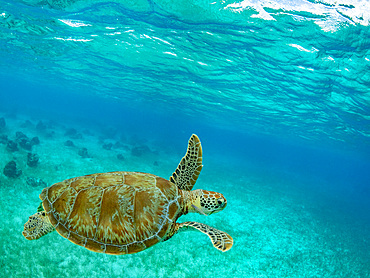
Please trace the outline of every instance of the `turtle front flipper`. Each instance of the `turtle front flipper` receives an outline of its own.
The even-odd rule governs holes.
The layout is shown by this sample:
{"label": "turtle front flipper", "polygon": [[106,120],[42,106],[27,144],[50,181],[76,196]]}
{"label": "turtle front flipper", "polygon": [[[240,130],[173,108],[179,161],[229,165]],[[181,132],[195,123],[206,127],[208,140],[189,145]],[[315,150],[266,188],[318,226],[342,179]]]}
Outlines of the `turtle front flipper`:
{"label": "turtle front flipper", "polygon": [[32,240],[37,239],[55,230],[54,229],[48,218],[45,211],[40,211],[29,217],[29,220],[25,223],[24,227],[24,231],[22,233],[25,238],[29,240]]}
{"label": "turtle front flipper", "polygon": [[193,134],[189,140],[187,151],[185,156],[181,160],[177,168],[170,178],[170,181],[174,183],[179,189],[184,190],[191,191],[198,177],[203,166],[202,163],[202,147],[199,139],[197,135]]}
{"label": "turtle front flipper", "polygon": [[189,222],[180,223],[176,223],[176,225],[175,230],[178,231],[180,229],[195,229],[203,233],[208,235],[212,242],[214,247],[223,252],[225,252],[232,248],[233,243],[233,239],[229,234],[202,223],[187,221]]}

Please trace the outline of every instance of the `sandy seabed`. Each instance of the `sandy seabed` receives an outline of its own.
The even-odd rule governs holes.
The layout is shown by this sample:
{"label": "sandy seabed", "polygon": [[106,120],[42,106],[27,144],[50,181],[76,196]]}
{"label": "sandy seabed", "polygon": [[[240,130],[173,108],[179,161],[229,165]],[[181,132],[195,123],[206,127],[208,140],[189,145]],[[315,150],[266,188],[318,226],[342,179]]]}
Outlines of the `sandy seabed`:
{"label": "sandy seabed", "polygon": [[[18,151],[9,151],[5,143],[0,144],[0,185],[1,215],[0,219],[1,247],[1,277],[205,277],[370,277],[369,232],[361,223],[354,221],[351,214],[333,208],[331,204],[337,202],[320,193],[318,182],[291,175],[267,175],[265,171],[255,171],[232,167],[232,163],[216,163],[204,157],[205,167],[195,187],[222,192],[228,200],[228,206],[221,212],[208,217],[192,214],[181,217],[180,221],[199,221],[228,232],[234,239],[234,247],[224,254],[213,247],[207,236],[196,232],[183,232],[166,241],[137,254],[117,256],[94,253],[71,243],[54,232],[36,241],[28,241],[22,235],[23,225],[36,210],[40,202],[38,195],[45,186],[69,178],[93,173],[119,170],[149,172],[165,178],[171,175],[186,150],[187,137],[184,141],[183,150],[176,150],[148,138],[142,139],[139,134],[120,134],[109,128],[89,127],[76,123],[70,124],[53,122],[46,119],[35,119],[22,115],[15,117],[0,115],[6,122],[6,127],[0,130],[0,136],[6,136],[10,140],[15,140],[17,132],[22,132],[29,138],[38,137],[41,143],[33,146],[31,151],[19,147]],[[3,175],[3,169],[9,161],[15,161],[22,174],[15,178]],[[29,152],[37,154],[40,160],[36,167],[28,167],[27,156]],[[68,140],[72,141],[74,146],[65,146]],[[311,181],[313,190],[309,191]],[[306,183],[303,187],[302,180]]]}

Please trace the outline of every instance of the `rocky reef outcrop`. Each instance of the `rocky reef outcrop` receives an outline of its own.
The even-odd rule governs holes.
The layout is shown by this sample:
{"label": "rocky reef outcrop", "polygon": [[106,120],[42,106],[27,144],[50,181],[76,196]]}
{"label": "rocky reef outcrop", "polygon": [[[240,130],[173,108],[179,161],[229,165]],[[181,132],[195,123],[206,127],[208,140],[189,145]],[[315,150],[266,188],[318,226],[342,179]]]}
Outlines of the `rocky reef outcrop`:
{"label": "rocky reef outcrop", "polygon": [[37,166],[39,162],[39,156],[36,154],[32,153],[28,153],[27,156],[27,165],[30,167],[37,167]]}
{"label": "rocky reef outcrop", "polygon": [[22,169],[21,171],[17,166],[15,161],[10,161],[10,162],[6,164],[3,170],[4,175],[11,178],[15,178],[19,177],[22,173]]}

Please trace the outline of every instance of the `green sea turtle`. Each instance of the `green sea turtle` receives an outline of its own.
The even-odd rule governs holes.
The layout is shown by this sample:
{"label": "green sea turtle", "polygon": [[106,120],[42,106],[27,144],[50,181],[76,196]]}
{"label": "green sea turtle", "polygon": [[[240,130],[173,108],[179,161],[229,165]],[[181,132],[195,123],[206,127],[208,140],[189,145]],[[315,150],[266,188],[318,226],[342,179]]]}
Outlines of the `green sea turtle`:
{"label": "green sea turtle", "polygon": [[191,229],[197,230],[208,235],[212,242],[214,247],[224,252],[230,249],[234,243],[232,237],[226,233],[202,223],[192,222],[176,223],[179,217],[190,212],[195,212],[206,215],[222,211],[226,206],[227,202],[222,194],[199,189],[191,191],[202,169],[202,148],[198,137],[194,133],[189,140],[187,151],[169,180],[151,174],[136,172],[114,172],[93,174],[65,180],[44,189],[39,196],[42,201],[37,213],[31,216],[24,226],[23,236],[30,240],[37,239],[54,230],[67,239],[92,251],[110,254],[129,254],[142,251],[159,242],[167,240],[180,230]]}

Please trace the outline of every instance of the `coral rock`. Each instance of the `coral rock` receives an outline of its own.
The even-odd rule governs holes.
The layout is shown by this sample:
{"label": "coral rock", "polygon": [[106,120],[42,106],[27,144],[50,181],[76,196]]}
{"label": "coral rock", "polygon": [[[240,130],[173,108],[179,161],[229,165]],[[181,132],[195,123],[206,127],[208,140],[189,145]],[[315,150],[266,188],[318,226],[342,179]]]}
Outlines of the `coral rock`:
{"label": "coral rock", "polygon": [[23,140],[19,142],[19,147],[20,145],[23,149],[31,151],[30,150],[32,149],[32,145],[30,141],[28,140]]}
{"label": "coral rock", "polygon": [[40,131],[42,131],[46,130],[46,125],[41,121],[39,121],[36,126],[36,129]]}
{"label": "coral rock", "polygon": [[16,139],[17,141],[23,139],[28,139],[28,137],[23,133],[19,131],[17,132],[16,133]]}
{"label": "coral rock", "polygon": [[24,133],[20,132],[16,132],[16,141],[18,142],[19,146],[23,148],[23,149],[30,150],[32,149],[32,145],[30,140]]}
{"label": "coral rock", "polygon": [[32,122],[29,120],[27,120],[23,123],[22,123],[21,127],[24,128],[29,128],[33,126]]}
{"label": "coral rock", "polygon": [[6,149],[11,152],[18,151],[18,148],[17,143],[11,140],[8,140],[7,143]]}
{"label": "coral rock", "polygon": [[18,169],[15,161],[10,161],[10,162],[6,164],[3,170],[4,175],[8,177],[14,178],[19,177],[22,173],[23,172],[19,169]]}
{"label": "coral rock", "polygon": [[63,144],[66,146],[70,147],[74,147],[75,146],[73,142],[74,141],[68,140]]}
{"label": "coral rock", "polygon": [[38,164],[39,160],[39,156],[36,154],[28,153],[27,158],[27,165],[30,167],[36,167]]}
{"label": "coral rock", "polygon": [[33,187],[38,187],[43,188],[47,187],[47,183],[41,179],[34,178],[30,177],[27,177],[26,182],[29,185]]}
{"label": "coral rock", "polygon": [[124,144],[123,144],[120,142],[114,142],[116,143],[112,146],[115,148],[122,148],[120,149],[124,148]]}
{"label": "coral rock", "polygon": [[40,141],[38,137],[33,137],[30,142],[32,146],[35,145],[39,145],[40,143]]}
{"label": "coral rock", "polygon": [[117,157],[117,159],[121,160],[125,160],[124,156],[122,154],[118,154]]}
{"label": "coral rock", "polygon": [[77,135],[77,130],[73,128],[68,128],[65,133],[65,136],[70,136],[72,137]]}
{"label": "coral rock", "polygon": [[103,144],[102,148],[103,146],[103,149],[110,150],[111,150],[111,149],[113,145],[112,143],[105,143],[107,144]]}
{"label": "coral rock", "polygon": [[65,135],[66,136],[67,136],[73,139],[81,139],[83,138],[81,134],[78,133],[76,129],[72,128],[70,128],[66,130]]}
{"label": "coral rock", "polygon": [[88,153],[87,149],[85,148],[81,148],[78,152],[79,155],[83,158],[89,158],[90,156]]}
{"label": "coral rock", "polygon": [[150,152],[149,146],[148,148],[146,145],[142,145],[144,146],[137,146],[132,148],[131,153],[134,156],[138,157],[142,156],[142,155]]}
{"label": "coral rock", "polygon": [[7,135],[1,135],[0,138],[0,144],[7,144],[8,143],[8,139]]}

